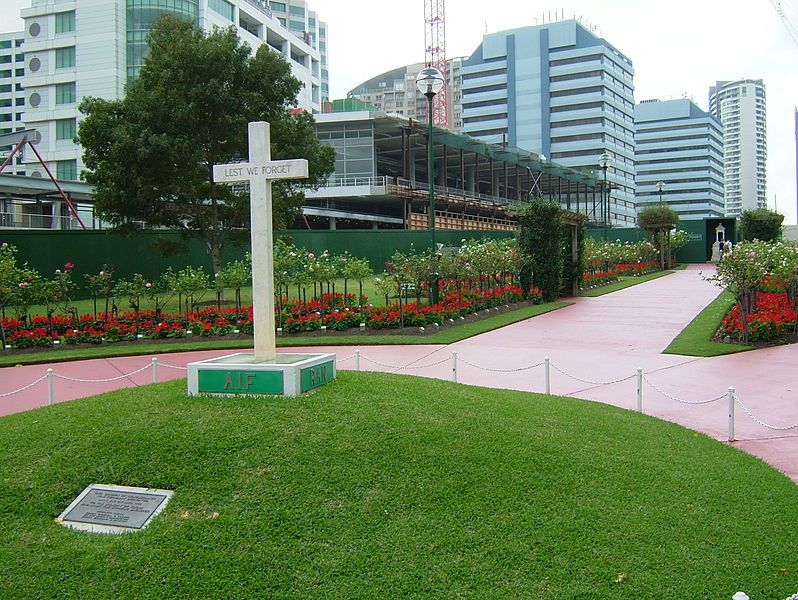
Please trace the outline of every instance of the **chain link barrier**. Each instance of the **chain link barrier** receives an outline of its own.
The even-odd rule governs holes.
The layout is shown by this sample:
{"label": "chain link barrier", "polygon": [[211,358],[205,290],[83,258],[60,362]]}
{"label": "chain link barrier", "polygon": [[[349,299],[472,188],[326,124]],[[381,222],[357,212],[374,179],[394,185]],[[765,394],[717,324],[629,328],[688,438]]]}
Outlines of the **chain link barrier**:
{"label": "chain link barrier", "polygon": [[594,381],[580,378],[575,376],[568,373],[556,366],[555,364],[550,365],[556,370],[562,374],[575,380],[585,383],[593,385],[609,385],[629,380],[637,376],[634,374],[625,377],[610,381],[602,382],[604,381]]}
{"label": "chain link barrier", "polygon": [[21,388],[10,392],[0,394],[0,398],[4,397],[8,397],[28,389],[34,386],[47,378],[47,373],[31,383],[26,385]]}
{"label": "chain link barrier", "polygon": [[458,361],[478,369],[490,372],[510,373],[515,372],[520,372],[526,370],[530,370],[544,365],[544,362],[540,362],[535,364],[517,368],[507,369],[499,368],[483,367],[475,364],[461,357],[458,357]]}
{"label": "chain link barrier", "polygon": [[159,361],[158,364],[157,362],[158,367],[165,367],[177,370],[188,371],[187,367],[176,366],[163,363]]}
{"label": "chain link barrier", "polygon": [[447,357],[435,362],[423,365],[409,365],[401,366],[384,363],[361,355],[361,359],[376,365],[397,370],[407,370],[428,368],[442,364],[446,362],[450,362],[452,358]]}
{"label": "chain link barrier", "polygon": [[[187,367],[177,366],[155,361],[129,373],[105,379],[82,379],[53,373],[51,377],[78,383],[105,383],[121,380],[156,367],[164,367],[177,370],[188,371]],[[455,360],[454,357],[446,357],[431,363],[420,365],[393,365],[363,356],[358,351],[354,354],[337,360],[337,364],[357,358],[379,366],[396,370],[410,370],[430,368]],[[644,375],[641,379],[658,393],[671,400],[687,405],[700,405],[713,403],[729,396],[727,392],[707,400],[692,401],[684,400],[666,392],[652,382]],[[458,356],[456,360],[477,369],[489,372],[502,373],[513,373],[531,370],[544,365],[546,361],[515,368],[498,368],[486,367],[478,365]],[[785,426],[777,426],[769,424],[755,416],[747,406],[735,395],[734,400],[753,421],[761,426],[774,431],[787,431],[798,429],[798,423]],[[550,362],[550,366],[560,373],[574,380],[593,385],[610,385],[636,378],[635,374],[609,381],[597,381],[580,378],[569,373]],[[0,394],[0,398],[8,397],[24,391],[47,379],[49,375],[45,374],[28,384],[18,389]]]}
{"label": "chain link barrier", "polygon": [[707,404],[718,401],[727,397],[727,393],[722,394],[714,398],[708,400],[692,401],[683,400],[666,392],[658,387],[644,376],[643,379],[647,384],[659,393],[668,398],[677,402],[688,405],[696,405]]}
{"label": "chain link barrier", "polygon": [[758,424],[768,429],[779,431],[787,431],[795,429],[798,429],[798,422],[792,425],[786,426],[777,426],[771,425],[761,420],[754,415],[752,413],[740,400],[739,397],[735,396],[736,402],[751,419]]}
{"label": "chain link barrier", "polygon": [[132,372],[115,377],[103,379],[80,379],[53,373],[53,376],[60,379],[74,382],[85,383],[102,383],[120,380],[152,368],[152,365],[148,364],[143,367]]}

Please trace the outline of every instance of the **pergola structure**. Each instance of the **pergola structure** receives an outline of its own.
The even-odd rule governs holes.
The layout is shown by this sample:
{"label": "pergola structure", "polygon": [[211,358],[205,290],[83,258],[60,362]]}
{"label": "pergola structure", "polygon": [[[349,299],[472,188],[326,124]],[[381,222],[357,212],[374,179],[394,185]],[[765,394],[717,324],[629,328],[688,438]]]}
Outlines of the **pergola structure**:
{"label": "pergola structure", "polygon": [[[516,229],[516,222],[508,208],[531,196],[558,202],[566,210],[583,215],[589,224],[598,226],[603,222],[601,181],[597,174],[578,170],[556,164],[537,154],[499,144],[489,144],[471,137],[435,127],[433,135],[436,229]],[[326,186],[308,196],[309,200],[303,211],[306,217],[315,217],[315,227],[324,226],[323,219],[329,218],[331,228],[339,228],[341,219],[349,220],[349,227],[360,227],[369,220],[373,227],[428,229],[427,139],[428,129],[426,125],[402,117],[365,112],[317,116],[317,131],[324,144],[326,135],[332,136],[329,143],[341,154],[347,155],[346,137],[356,131],[362,146],[365,135],[371,135],[373,169],[361,177],[351,177],[346,171],[346,158],[337,161],[336,171]]]}

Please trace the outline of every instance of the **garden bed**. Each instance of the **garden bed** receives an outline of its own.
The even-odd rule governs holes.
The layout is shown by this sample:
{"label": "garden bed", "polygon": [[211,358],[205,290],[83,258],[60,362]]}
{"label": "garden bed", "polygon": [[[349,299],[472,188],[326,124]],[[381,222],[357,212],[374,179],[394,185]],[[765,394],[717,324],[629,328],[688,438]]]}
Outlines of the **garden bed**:
{"label": "garden bed", "polygon": [[[532,301],[521,301],[510,304],[489,308],[466,314],[461,317],[443,320],[437,326],[433,323],[424,327],[415,326],[399,327],[387,329],[375,329],[367,327],[353,327],[345,330],[321,329],[289,333],[277,331],[277,339],[282,340],[294,338],[330,338],[360,336],[366,337],[381,336],[412,336],[419,337],[428,336],[441,331],[480,321],[493,316],[539,304]],[[128,347],[137,345],[192,344],[203,341],[242,341],[242,346],[251,344],[253,338],[252,334],[238,332],[221,335],[199,335],[187,334],[180,337],[159,338],[145,337],[129,340],[95,343],[78,343],[30,346],[23,348],[7,348],[0,351],[0,356],[9,356],[66,350],[95,348],[100,346]]]}

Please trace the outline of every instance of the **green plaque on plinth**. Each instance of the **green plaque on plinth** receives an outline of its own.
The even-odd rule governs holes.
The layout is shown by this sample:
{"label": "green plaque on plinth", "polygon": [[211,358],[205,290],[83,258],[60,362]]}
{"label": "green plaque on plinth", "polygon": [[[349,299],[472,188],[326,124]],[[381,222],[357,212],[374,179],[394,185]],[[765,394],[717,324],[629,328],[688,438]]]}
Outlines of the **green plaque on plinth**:
{"label": "green plaque on plinth", "polygon": [[333,361],[328,361],[323,363],[301,369],[301,392],[305,392],[325,384],[334,379],[335,375]]}
{"label": "green plaque on plinth", "polygon": [[282,394],[284,390],[283,375],[282,371],[254,371],[250,369],[212,370],[199,369],[198,374],[198,393],[250,394]]}

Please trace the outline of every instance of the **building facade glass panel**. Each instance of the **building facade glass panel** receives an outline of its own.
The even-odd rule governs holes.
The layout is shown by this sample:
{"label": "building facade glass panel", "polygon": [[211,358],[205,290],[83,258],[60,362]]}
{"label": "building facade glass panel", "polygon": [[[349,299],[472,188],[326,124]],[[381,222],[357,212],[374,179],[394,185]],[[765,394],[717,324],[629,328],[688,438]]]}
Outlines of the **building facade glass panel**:
{"label": "building facade glass panel", "polygon": [[127,42],[127,77],[135,77],[142,65],[147,49],[146,37],[150,30],[153,22],[162,14],[167,13],[186,19],[199,26],[199,0],[142,0],[127,0],[126,18]]}
{"label": "building facade glass panel", "polygon": [[56,85],[56,104],[68,104],[76,102],[76,82],[60,83]]}
{"label": "building facade glass panel", "polygon": [[56,140],[70,140],[74,138],[76,134],[76,120],[74,117],[69,119],[60,119],[55,121],[56,125]]}
{"label": "building facade glass panel", "polygon": [[75,32],[75,11],[69,11],[67,12],[56,13],[55,18],[55,33],[60,33]]}
{"label": "building facade glass panel", "polygon": [[57,48],[55,52],[56,68],[68,68],[76,66],[76,50],[74,46],[71,47]]}

